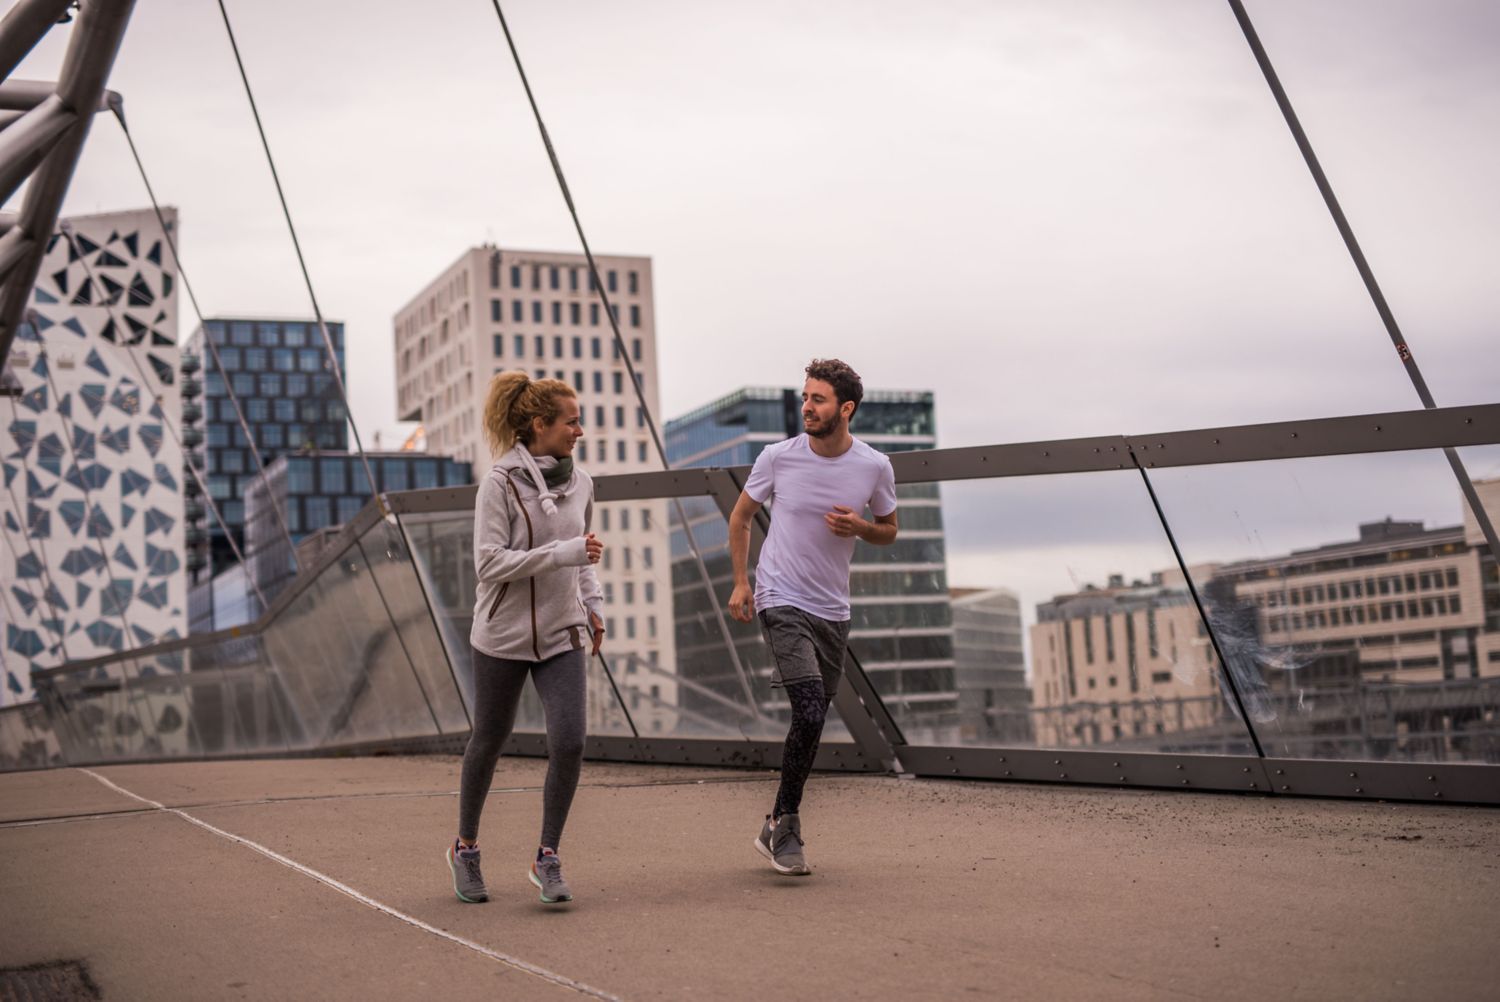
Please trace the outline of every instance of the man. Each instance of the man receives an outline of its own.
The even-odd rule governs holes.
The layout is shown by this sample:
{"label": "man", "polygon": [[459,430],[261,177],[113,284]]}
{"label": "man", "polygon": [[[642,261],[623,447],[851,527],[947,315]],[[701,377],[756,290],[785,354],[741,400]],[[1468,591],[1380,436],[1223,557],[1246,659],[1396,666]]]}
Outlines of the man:
{"label": "man", "polygon": [[[894,473],[887,457],[852,436],[849,427],[863,397],[860,376],[841,360],[814,360],[806,369],[802,411],[805,434],[771,446],[761,453],[729,519],[729,535],[735,582],[729,605],[732,617],[749,623],[757,610],[774,660],[772,685],[784,687],[792,709],[776,802],[754,845],[779,873],[808,875],[799,811],[803,788],[813,766],[828,708],[840,682],[850,623],[849,571],[856,538],[877,545],[890,545],[898,535]],[[757,510],[772,502],[771,527],[758,565],[753,597],[748,578],[750,527]],[[873,523],[860,516],[867,506],[874,516]]]}

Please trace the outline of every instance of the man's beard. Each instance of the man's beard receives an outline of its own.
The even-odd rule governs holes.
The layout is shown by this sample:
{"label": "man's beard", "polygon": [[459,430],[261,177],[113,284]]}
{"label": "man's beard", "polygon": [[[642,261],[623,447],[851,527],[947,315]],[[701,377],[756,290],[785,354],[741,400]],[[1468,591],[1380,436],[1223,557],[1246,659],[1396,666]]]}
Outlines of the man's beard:
{"label": "man's beard", "polygon": [[804,428],[807,434],[811,437],[825,438],[836,434],[841,426],[841,423],[836,420],[831,423],[821,423],[819,428],[808,427],[807,419],[804,415]]}

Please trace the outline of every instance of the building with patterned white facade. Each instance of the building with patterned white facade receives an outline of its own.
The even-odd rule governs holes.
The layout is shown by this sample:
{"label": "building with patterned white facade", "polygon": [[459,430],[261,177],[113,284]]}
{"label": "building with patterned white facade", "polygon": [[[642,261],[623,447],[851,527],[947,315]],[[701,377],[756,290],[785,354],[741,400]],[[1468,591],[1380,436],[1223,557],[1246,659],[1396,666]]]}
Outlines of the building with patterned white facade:
{"label": "building with patterned white facade", "polygon": [[[536,378],[555,378],[571,384],[579,394],[585,433],[575,457],[594,476],[661,469],[646,420],[582,255],[476,246],[467,250],[395,314],[393,327],[399,419],[422,422],[428,451],[471,464],[476,478],[490,470],[492,459],[481,422],[489,380],[498,372],[519,368]],[[663,500],[598,504],[595,529],[609,546],[599,574],[605,592],[609,664],[617,667],[634,722],[642,733],[661,733],[675,728],[677,703],[667,509]],[[595,255],[599,273],[616,316],[647,407],[659,414],[651,258],[640,256]],[[607,692],[590,690],[591,712],[601,712],[613,699]]]}
{"label": "building with patterned white facade", "polygon": [[[5,486],[0,494],[0,584],[3,588],[5,703],[32,699],[31,671],[175,638],[186,633],[183,507],[176,265],[154,212],[145,210],[72,217],[63,221],[48,245],[27,312],[5,364],[20,385],[18,395],[0,398],[0,461]],[[175,232],[176,212],[168,208],[163,215]]]}

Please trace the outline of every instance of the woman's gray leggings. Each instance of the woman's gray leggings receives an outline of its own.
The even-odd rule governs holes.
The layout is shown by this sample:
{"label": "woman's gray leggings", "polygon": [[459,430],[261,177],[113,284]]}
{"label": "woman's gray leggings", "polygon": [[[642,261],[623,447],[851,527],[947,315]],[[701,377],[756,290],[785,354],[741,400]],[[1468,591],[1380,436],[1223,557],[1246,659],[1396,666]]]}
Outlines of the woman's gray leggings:
{"label": "woman's gray leggings", "polygon": [[544,708],[549,759],[544,787],[542,828],[539,845],[556,850],[579,779],[583,757],[586,720],[586,655],[582,649],[568,651],[541,662],[495,658],[478,651],[473,651],[474,683],[473,730],[463,759],[459,805],[459,837],[471,841],[477,839],[479,820],[502,748],[511,733],[527,674],[531,676]]}

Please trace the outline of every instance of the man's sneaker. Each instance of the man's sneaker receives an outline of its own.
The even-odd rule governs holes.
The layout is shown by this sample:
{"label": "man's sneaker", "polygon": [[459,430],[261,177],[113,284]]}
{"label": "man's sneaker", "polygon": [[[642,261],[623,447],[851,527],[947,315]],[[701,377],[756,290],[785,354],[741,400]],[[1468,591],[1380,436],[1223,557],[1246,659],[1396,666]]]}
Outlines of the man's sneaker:
{"label": "man's sneaker", "polygon": [[562,877],[560,860],[556,854],[548,853],[533,862],[529,875],[532,883],[540,889],[540,901],[550,904],[571,901],[573,896],[568,886]]}
{"label": "man's sneaker", "polygon": [[476,848],[468,850],[460,850],[456,841],[447,850],[446,857],[453,875],[454,891],[459,900],[468,903],[482,903],[489,899],[480,868],[480,851]]}
{"label": "man's sneaker", "polygon": [[784,815],[773,824],[771,817],[767,816],[760,834],[753,843],[756,849],[779,873],[791,875],[808,875],[811,871],[804,855],[799,816],[795,814]]}

